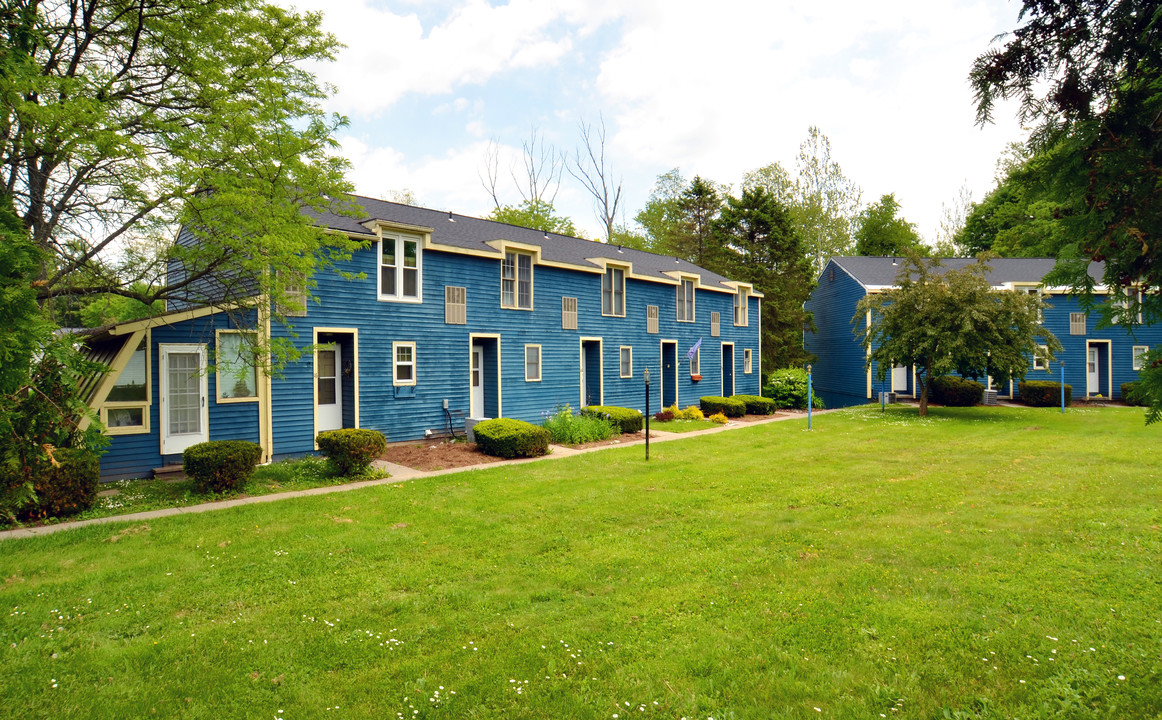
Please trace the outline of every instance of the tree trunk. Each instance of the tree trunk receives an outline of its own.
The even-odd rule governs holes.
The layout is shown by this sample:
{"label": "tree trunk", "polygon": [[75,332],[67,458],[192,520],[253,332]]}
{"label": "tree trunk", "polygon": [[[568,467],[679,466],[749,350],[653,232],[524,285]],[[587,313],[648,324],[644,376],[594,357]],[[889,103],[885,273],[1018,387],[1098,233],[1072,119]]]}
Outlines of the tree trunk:
{"label": "tree trunk", "polygon": [[920,390],[919,407],[919,417],[925,417],[928,413],[928,398],[930,379],[921,380],[921,376],[917,375],[916,380]]}

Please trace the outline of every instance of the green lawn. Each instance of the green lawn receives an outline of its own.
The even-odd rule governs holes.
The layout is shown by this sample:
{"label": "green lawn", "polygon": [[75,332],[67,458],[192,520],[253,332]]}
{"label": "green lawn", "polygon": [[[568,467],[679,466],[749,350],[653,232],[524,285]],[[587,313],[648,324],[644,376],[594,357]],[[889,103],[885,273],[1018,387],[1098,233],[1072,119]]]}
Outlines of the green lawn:
{"label": "green lawn", "polygon": [[681,420],[661,421],[651,420],[650,425],[651,430],[656,430],[675,433],[682,433],[721,427],[718,423],[713,422],[709,420]]}
{"label": "green lawn", "polygon": [[107,525],[1,544],[0,705],[6,717],[376,718],[866,718],[1157,718],[1162,712],[1162,499],[1161,430],[1143,427],[1141,410],[936,409],[923,421],[908,406],[818,415],[812,432],[793,420],[653,445],[648,465],[639,446],[328,495],[134,524]]}

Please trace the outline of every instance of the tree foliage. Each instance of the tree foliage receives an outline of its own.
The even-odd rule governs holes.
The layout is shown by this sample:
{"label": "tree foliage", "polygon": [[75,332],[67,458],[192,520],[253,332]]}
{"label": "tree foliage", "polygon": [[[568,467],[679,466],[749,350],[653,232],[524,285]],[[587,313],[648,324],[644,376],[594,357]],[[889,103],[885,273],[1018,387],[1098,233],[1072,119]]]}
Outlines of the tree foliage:
{"label": "tree foliage", "polygon": [[570,218],[557,215],[552,204],[541,200],[526,200],[516,206],[506,205],[496,208],[488,215],[489,219],[514,225],[538,230],[576,237],[578,232]]}
{"label": "tree foliage", "polygon": [[[345,121],[321,110],[326,93],[305,65],[331,59],[339,43],[319,29],[318,14],[301,14],[258,0],[94,0],[87,2],[15,0],[0,9],[4,81],[0,89],[0,184],[13,198],[20,221],[44,256],[37,286],[38,299],[119,295],[150,304],[162,298],[196,298],[199,282],[208,277],[250,278],[236,287],[247,296],[263,289],[282,301],[288,285],[301,285],[323,260],[343,255],[355,246],[316,228],[302,209],[333,209],[347,187],[342,175],[347,163],[333,154],[333,131]],[[185,226],[199,242],[180,245],[171,242],[176,227]],[[166,275],[167,260],[179,262],[186,270],[182,275]]]}
{"label": "tree foliage", "polygon": [[[980,260],[957,271],[943,267],[938,260],[928,260],[912,254],[902,264],[894,289],[867,295],[859,302],[853,322],[867,352],[866,368],[875,363],[880,382],[895,365],[914,366],[920,391],[920,415],[927,415],[929,389],[934,378],[952,373],[974,378],[989,376],[1000,382],[1023,378],[1038,344],[1048,347],[1048,361],[1062,348],[1054,335],[1039,325],[1037,316],[1044,303],[1038,296],[991,288],[986,278],[990,267]],[[860,330],[868,311],[872,313],[871,327]]]}
{"label": "tree foliage", "polygon": [[927,255],[928,251],[917,232],[914,224],[899,216],[900,206],[894,195],[890,193],[882,196],[879,201],[865,208],[856,219],[854,236],[856,240],[855,252],[859,255],[868,256],[889,256],[904,255],[911,252]]}
{"label": "tree foliage", "polygon": [[[1140,311],[1148,324],[1162,319],[1162,5],[1140,0],[1025,0],[1018,28],[1008,35],[1003,45],[976,58],[970,77],[976,94],[978,123],[990,122],[997,99],[1017,98],[1021,122],[1036,123],[1029,145],[1045,157],[1044,182],[1063,226],[1058,266],[1045,280],[1074,286],[1086,309],[1099,309],[1104,323],[1134,320]],[[1090,259],[1105,262],[1103,285],[1119,290],[1139,285],[1146,289],[1140,304],[1135,292],[1128,303],[1102,303],[1086,270]],[[1162,394],[1150,395],[1151,406],[1162,411]],[[1144,377],[1162,368],[1150,368]]]}

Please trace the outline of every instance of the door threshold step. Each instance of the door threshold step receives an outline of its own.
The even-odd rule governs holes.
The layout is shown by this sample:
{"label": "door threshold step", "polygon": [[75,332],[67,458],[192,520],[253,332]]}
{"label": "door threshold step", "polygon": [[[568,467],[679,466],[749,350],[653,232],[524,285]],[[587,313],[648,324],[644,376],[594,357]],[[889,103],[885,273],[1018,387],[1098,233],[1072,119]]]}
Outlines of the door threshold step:
{"label": "door threshold step", "polygon": [[153,470],[153,475],[155,479],[160,479],[169,482],[179,482],[187,479],[183,466],[179,464],[174,465],[170,464]]}

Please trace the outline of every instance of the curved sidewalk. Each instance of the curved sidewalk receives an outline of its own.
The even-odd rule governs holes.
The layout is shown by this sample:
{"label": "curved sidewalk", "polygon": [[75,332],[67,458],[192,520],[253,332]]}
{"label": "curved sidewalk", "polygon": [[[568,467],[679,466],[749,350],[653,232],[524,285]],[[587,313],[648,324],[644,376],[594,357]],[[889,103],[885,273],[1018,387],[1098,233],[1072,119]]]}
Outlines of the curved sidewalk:
{"label": "curved sidewalk", "polygon": [[[125,514],[93,519],[0,531],[0,540],[40,536],[90,526],[126,522],[136,522],[179,515],[203,513],[221,509],[278,501],[292,498],[331,494],[375,486],[469,471],[493,468],[503,465],[545,461],[609,449],[644,445],[645,438],[630,442],[579,449],[550,444],[551,454],[539,457],[497,461],[432,471],[423,471],[377,460],[375,466],[391,473],[391,477],[295,491],[219,501],[189,506]],[[717,433],[781,421],[806,418],[805,414],[777,414],[769,418],[744,423],[730,422],[720,427],[682,433],[653,430],[650,436],[651,443],[663,442]],[[816,415],[830,413],[836,410],[817,410]]]}

